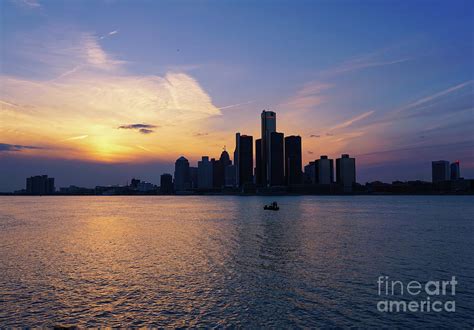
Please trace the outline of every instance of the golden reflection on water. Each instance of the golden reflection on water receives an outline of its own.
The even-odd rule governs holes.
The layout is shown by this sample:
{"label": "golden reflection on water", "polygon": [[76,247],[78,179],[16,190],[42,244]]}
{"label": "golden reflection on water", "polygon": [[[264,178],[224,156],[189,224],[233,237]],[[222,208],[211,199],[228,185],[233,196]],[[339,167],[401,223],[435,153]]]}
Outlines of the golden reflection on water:
{"label": "golden reflection on water", "polygon": [[[444,202],[442,209],[432,210],[429,201],[403,201],[404,208],[393,211],[397,200],[335,197],[274,197],[282,207],[279,212],[264,211],[262,206],[271,200],[264,197],[221,197],[217,196],[147,197],[0,197],[0,287],[3,307],[0,311],[0,325],[18,326],[22,325],[39,326],[69,325],[92,326],[217,326],[221,325],[262,326],[348,326],[358,314],[370,321],[373,326],[382,326],[378,319],[364,314],[373,304],[372,281],[382,273],[397,272],[415,276],[419,265],[429,269],[435,265],[466,274],[474,272],[464,261],[473,257],[462,253],[441,255],[419,246],[417,257],[410,254],[413,243],[428,240],[434,244],[455,246],[457,251],[468,251],[467,244],[472,241],[463,230],[450,237],[445,235],[446,230],[457,223],[464,227],[472,213],[452,214],[458,203]],[[430,219],[435,216],[451,220],[429,231]],[[425,219],[412,220],[422,207]]]}

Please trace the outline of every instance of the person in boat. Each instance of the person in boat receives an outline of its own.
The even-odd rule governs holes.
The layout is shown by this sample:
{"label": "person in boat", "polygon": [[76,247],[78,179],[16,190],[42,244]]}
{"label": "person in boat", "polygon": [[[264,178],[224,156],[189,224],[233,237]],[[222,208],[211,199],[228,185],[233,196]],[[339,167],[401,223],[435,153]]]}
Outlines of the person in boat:
{"label": "person in boat", "polygon": [[265,204],[264,209],[269,210],[278,210],[279,208],[277,202],[273,201],[275,202],[270,203],[272,204],[266,205]]}

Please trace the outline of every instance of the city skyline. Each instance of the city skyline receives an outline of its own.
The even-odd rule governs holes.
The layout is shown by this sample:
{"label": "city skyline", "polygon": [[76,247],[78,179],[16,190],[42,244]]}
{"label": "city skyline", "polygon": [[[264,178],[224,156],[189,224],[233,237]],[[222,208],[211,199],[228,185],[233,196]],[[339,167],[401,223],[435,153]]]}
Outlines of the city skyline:
{"label": "city skyline", "polygon": [[[302,161],[302,138],[298,135],[285,136],[285,132],[277,132],[277,115],[274,111],[263,110],[261,114],[261,136],[255,139],[255,150],[252,136],[235,132],[235,147],[232,160],[225,146],[219,158],[211,158],[204,154],[194,167],[183,154],[174,163],[174,174],[160,173],[160,186],[134,178],[125,185],[96,185],[94,189],[72,185],[55,190],[55,179],[44,174],[26,178],[26,189],[14,191],[19,194],[53,194],[57,192],[66,194],[103,193],[107,194],[154,193],[166,194],[175,193],[181,194],[194,193],[271,193],[336,194],[369,193],[374,187],[387,185],[379,180],[365,183],[365,188],[357,180],[356,167],[356,159],[348,154],[343,154],[334,161],[325,154],[303,166]],[[459,159],[452,163],[445,160],[431,161],[431,186],[427,182],[419,179],[403,182],[396,180],[392,183],[397,186],[402,184],[413,189],[407,193],[431,193],[437,190],[442,193],[468,191],[472,181],[461,176]]]}
{"label": "city skyline", "polygon": [[[210,1],[199,3],[140,2],[133,7],[122,1],[74,2],[67,5],[45,1],[3,1],[0,5],[2,13],[0,113],[0,192],[24,188],[25,177],[45,173],[55,177],[59,185],[93,186],[120,183],[136,175],[150,182],[158,182],[160,173],[172,173],[175,159],[183,153],[194,165],[204,155],[217,159],[223,146],[233,146],[236,131],[258,138],[261,129],[254,122],[264,108],[280,115],[278,131],[302,137],[303,165],[324,155],[334,159],[346,153],[357,159],[357,181],[431,180],[431,160],[460,160],[464,177],[474,177],[474,142],[471,130],[474,109],[472,26],[472,1],[434,2],[428,6],[417,3],[387,3],[345,4],[345,9],[322,2],[293,4],[285,2],[234,5]],[[402,25],[398,17],[402,12],[405,18]]]}

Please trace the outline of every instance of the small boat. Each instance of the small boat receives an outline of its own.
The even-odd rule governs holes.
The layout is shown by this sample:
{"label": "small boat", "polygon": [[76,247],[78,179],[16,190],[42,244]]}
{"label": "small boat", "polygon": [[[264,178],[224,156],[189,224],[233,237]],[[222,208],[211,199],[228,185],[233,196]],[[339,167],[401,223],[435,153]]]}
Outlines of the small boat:
{"label": "small boat", "polygon": [[264,206],[264,210],[269,210],[278,211],[279,209],[279,207],[276,202],[271,203],[270,205],[266,205]]}

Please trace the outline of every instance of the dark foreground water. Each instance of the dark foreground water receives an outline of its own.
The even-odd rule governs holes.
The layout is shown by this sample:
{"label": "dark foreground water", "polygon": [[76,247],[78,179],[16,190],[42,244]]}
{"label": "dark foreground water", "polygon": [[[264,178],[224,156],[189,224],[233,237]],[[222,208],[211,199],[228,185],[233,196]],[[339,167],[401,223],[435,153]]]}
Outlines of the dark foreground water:
{"label": "dark foreground water", "polygon": [[[0,197],[0,326],[101,326],[217,326],[221,325],[294,327],[317,326],[421,326],[474,327],[474,196],[445,196],[275,197],[105,197]],[[436,295],[430,296],[431,301],[455,301],[455,312],[380,312],[376,304],[388,298],[378,294],[378,276],[389,276],[388,280],[428,282],[456,279],[455,295]],[[274,199],[282,206],[280,212],[264,211],[262,205]],[[427,300],[426,292],[411,296],[387,297],[392,300]]]}

